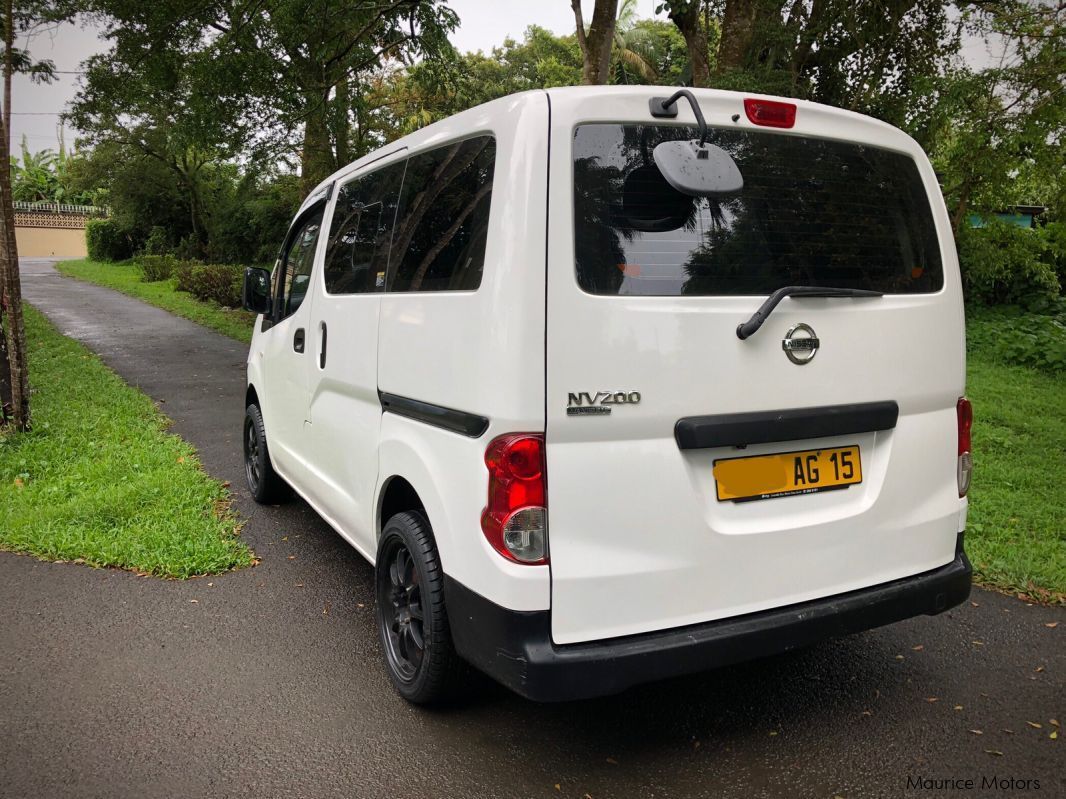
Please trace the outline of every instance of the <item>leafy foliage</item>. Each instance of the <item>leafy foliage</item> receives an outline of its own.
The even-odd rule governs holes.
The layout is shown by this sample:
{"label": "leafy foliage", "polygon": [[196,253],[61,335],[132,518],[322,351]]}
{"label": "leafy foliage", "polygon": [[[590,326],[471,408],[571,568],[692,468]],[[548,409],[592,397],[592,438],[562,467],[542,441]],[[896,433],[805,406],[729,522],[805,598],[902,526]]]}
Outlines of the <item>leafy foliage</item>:
{"label": "leafy foliage", "polygon": [[89,257],[95,260],[108,261],[117,261],[124,260],[130,257],[133,251],[132,242],[128,234],[116,219],[90,219],[86,225],[86,241]]}
{"label": "leafy foliage", "polygon": [[1055,269],[1052,247],[1048,242],[1048,236],[1041,231],[1018,227],[993,218],[980,228],[963,227],[959,232],[957,240],[965,294],[969,301],[991,304],[1046,302],[1059,296],[1061,288]]}
{"label": "leafy foliage", "polygon": [[993,308],[971,307],[968,311],[968,346],[971,355],[995,363],[1029,367],[1049,373],[1066,373],[1066,300],[1060,299],[1046,305],[1043,314],[1015,306]]}
{"label": "leafy foliage", "polygon": [[177,266],[175,273],[177,290],[186,292],[203,301],[212,302],[225,308],[239,308],[241,304],[241,292],[243,280],[243,269],[238,266],[223,264],[199,264],[184,262]]}
{"label": "leafy foliage", "polygon": [[177,269],[178,262],[172,255],[142,255],[137,258],[135,263],[140,271],[142,282],[156,282],[169,279]]}

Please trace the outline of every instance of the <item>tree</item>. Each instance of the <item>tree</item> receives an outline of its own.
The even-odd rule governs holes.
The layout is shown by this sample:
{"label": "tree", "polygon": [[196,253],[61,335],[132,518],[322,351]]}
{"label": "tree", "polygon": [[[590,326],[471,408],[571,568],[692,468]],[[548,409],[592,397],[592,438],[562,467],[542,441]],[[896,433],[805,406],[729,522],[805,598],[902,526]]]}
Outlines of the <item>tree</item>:
{"label": "tree", "polygon": [[703,0],[667,0],[656,9],[660,12],[665,10],[684,38],[691,66],[691,81],[693,86],[700,87],[710,86],[710,67],[706,20],[701,18],[701,13],[707,9]]}
{"label": "tree", "polygon": [[994,66],[976,71],[960,65],[952,68],[935,84],[933,104],[916,133],[925,142],[943,176],[944,194],[952,210],[953,229],[958,233],[971,211],[989,213],[1016,203],[1044,202],[1061,214],[1063,165],[1066,146],[1066,103],[1063,98],[1066,69],[1066,8],[1025,0],[1010,0],[977,5],[966,21],[975,35],[996,35],[1003,43],[1001,56]]}
{"label": "tree", "polygon": [[604,84],[609,80],[611,54],[614,41],[614,34],[618,12],[618,0],[595,0],[594,10],[591,22],[586,29],[581,6],[581,0],[570,0],[575,17],[577,39],[583,58],[583,83],[590,85]]}
{"label": "tree", "polygon": [[613,76],[616,83],[632,83],[634,78],[641,82],[653,82],[657,75],[652,48],[652,30],[639,24],[636,15],[636,0],[622,0],[615,26],[612,54]]}
{"label": "tree", "polygon": [[[298,153],[305,188],[309,188],[350,159],[351,91],[364,78],[391,61],[401,62],[418,57],[446,60],[452,52],[446,36],[457,25],[456,15],[439,0],[363,0],[339,3],[334,0],[221,0],[209,3],[187,0],[149,4],[136,0],[85,0],[116,44],[112,52],[98,59],[86,77],[85,98],[92,98],[93,113],[123,106],[122,97],[128,90],[120,81],[167,89],[156,109],[142,105],[158,135],[171,137],[169,114],[176,113],[189,123],[185,132],[198,134],[202,125],[209,135],[183,136],[197,144],[196,153],[203,155],[203,144],[216,138],[220,120],[234,120],[233,134],[217,141],[230,141],[269,160]],[[193,173],[200,169],[198,154],[187,168],[179,164],[186,140],[168,148],[170,160],[187,172],[186,184],[192,200]],[[152,91],[142,91],[145,101],[152,100]]]}
{"label": "tree", "polygon": [[50,61],[32,62],[28,52],[14,48],[16,28],[26,33],[43,23],[60,15],[45,2],[21,2],[16,6],[13,0],[4,0],[2,21],[4,42],[3,65],[3,112],[0,116],[0,230],[0,331],[3,339],[4,379],[0,380],[0,424],[5,424],[9,413],[15,430],[26,431],[31,426],[30,399],[26,346],[12,191],[10,145],[11,115],[11,78],[16,71],[28,74],[37,81],[47,81],[54,77],[54,67]]}

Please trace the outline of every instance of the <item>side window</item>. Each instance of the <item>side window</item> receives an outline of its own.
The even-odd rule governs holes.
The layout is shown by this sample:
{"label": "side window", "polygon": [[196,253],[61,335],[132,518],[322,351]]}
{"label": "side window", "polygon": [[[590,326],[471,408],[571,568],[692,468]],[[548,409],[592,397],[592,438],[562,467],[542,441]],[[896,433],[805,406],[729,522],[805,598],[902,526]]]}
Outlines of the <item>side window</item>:
{"label": "side window", "polygon": [[326,250],[324,275],[326,291],[331,294],[371,293],[384,290],[389,251],[400,188],[406,162],[401,161],[355,179],[343,185],[338,192]]}
{"label": "side window", "polygon": [[310,280],[316,247],[323,217],[323,213],[321,209],[302,222],[299,228],[289,241],[280,263],[284,275],[279,299],[281,312],[278,318],[284,318],[295,312],[301,305],[310,287]]}
{"label": "side window", "polygon": [[403,183],[390,260],[388,290],[396,292],[474,290],[480,285],[484,261],[495,159],[495,142],[491,136],[481,136],[416,155],[409,159]]}

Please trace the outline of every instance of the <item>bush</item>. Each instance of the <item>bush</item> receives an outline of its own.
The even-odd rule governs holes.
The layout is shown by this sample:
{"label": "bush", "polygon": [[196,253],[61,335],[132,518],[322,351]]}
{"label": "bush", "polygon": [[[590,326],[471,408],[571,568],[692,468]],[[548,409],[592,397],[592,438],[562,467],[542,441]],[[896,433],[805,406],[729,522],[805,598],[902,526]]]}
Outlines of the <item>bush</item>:
{"label": "bush", "polygon": [[176,259],[170,255],[141,255],[136,260],[136,264],[141,273],[142,282],[156,282],[169,279],[174,273],[177,263]]}
{"label": "bush", "polygon": [[127,231],[122,228],[116,220],[108,218],[88,220],[85,228],[87,251],[90,259],[98,261],[118,261],[128,259],[132,254],[133,249],[131,239]]}
{"label": "bush", "polygon": [[153,226],[144,244],[142,251],[143,255],[154,256],[160,256],[169,254],[170,250],[168,243],[167,231],[162,226]]}
{"label": "bush", "polygon": [[967,329],[968,351],[972,356],[1000,363],[1025,366],[1052,373],[1066,371],[1066,299],[1060,299],[1046,303],[1047,313],[1036,313],[1014,306],[994,308],[972,307],[967,310]]}
{"label": "bush", "polygon": [[176,280],[176,288],[181,291],[186,291],[201,300],[215,303],[223,307],[236,308],[240,307],[244,268],[240,266],[223,264],[200,264],[182,261],[175,269]]}
{"label": "bush", "polygon": [[1061,287],[1053,262],[1052,245],[1041,231],[1023,228],[997,220],[991,220],[982,228],[964,226],[958,233],[958,247],[964,290],[968,301],[989,304],[1003,304],[1020,303],[1026,306],[1055,299],[1060,295]]}

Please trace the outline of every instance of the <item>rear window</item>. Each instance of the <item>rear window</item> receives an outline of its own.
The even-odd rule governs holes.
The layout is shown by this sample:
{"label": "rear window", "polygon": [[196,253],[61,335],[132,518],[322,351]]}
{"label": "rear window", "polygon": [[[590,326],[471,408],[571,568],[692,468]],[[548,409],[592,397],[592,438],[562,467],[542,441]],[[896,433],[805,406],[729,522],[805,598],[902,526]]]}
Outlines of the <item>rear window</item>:
{"label": "rear window", "polygon": [[729,152],[739,166],[745,185],[737,194],[718,198],[693,198],[676,192],[653,165],[652,152],[661,141],[696,138],[694,128],[590,123],[576,128],[574,146],[575,257],[579,286],[591,293],[613,295],[764,295],[789,284],[866,289],[900,294],[938,291],[944,285],[939,247],[928,199],[915,162],[907,156],[865,145],[762,132],[712,129],[709,141]]}

